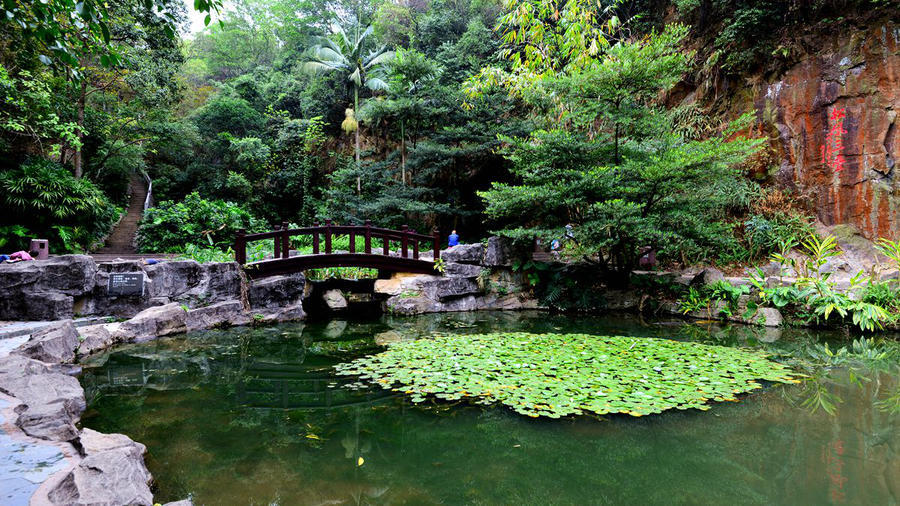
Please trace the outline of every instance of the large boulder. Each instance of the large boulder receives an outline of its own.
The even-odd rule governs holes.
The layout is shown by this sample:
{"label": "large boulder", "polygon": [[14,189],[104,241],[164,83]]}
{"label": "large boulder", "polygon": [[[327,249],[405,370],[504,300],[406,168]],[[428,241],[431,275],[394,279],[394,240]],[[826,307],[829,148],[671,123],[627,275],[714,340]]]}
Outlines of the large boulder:
{"label": "large boulder", "polygon": [[750,323],[755,323],[767,327],[780,327],[784,322],[783,316],[777,308],[767,307],[762,307],[757,310],[755,314],[746,321]]}
{"label": "large boulder", "polygon": [[117,324],[97,324],[95,325],[85,326],[78,329],[80,343],[78,347],[77,351],[80,356],[85,356],[105,349],[116,343],[116,339],[112,332],[121,325]]}
{"label": "large boulder", "polygon": [[453,262],[450,262],[445,264],[443,275],[447,277],[464,277],[469,278],[481,276],[482,267],[478,265]]}
{"label": "large boulder", "polygon": [[0,299],[4,299],[11,295],[29,292],[55,292],[75,297],[83,295],[93,288],[97,267],[93,259],[86,255],[65,255],[43,260],[0,264]]}
{"label": "large boulder", "polygon": [[479,285],[474,278],[441,278],[424,284],[423,289],[424,295],[430,299],[436,301],[443,301],[468,295],[472,295],[480,293]]}
{"label": "large boulder", "polygon": [[200,288],[195,293],[198,295],[203,294],[207,301],[222,301],[227,300],[240,299],[243,288],[243,283],[244,275],[242,271],[242,267],[236,262],[220,262],[204,264],[205,272],[205,278]]}
{"label": "large boulder", "polygon": [[276,323],[298,321],[305,319],[306,315],[301,301],[290,305],[265,308],[254,310],[252,316],[252,322],[257,323]]}
{"label": "large boulder", "polygon": [[79,345],[79,337],[72,320],[64,320],[53,324],[38,331],[31,335],[30,339],[13,352],[38,360],[49,363],[72,363],[75,358],[75,352]]}
{"label": "large boulder", "polygon": [[71,441],[79,435],[75,424],[86,407],[83,389],[75,377],[59,372],[57,368],[44,363],[18,355],[10,355],[0,359],[0,391],[17,398],[22,404],[16,406],[15,411],[18,415],[16,423],[25,433],[33,437],[54,441]]}
{"label": "large boulder", "polygon": [[713,267],[707,267],[691,279],[690,285],[695,286],[705,286],[713,284],[717,282],[725,280],[725,276],[720,270]]}
{"label": "large boulder", "polygon": [[97,268],[92,258],[85,255],[64,255],[46,260],[42,260],[0,264],[0,320],[54,320],[72,318],[75,298],[83,296],[92,289]]}
{"label": "large boulder", "polygon": [[[173,302],[180,302],[191,308],[202,307],[224,301],[240,299],[242,290],[242,275],[239,265],[234,262],[214,263],[201,264],[193,260],[169,261],[148,265],[135,261],[119,261],[99,263],[95,286],[89,296],[76,303],[76,310],[83,314],[115,315],[122,317],[130,317],[149,307],[163,305]],[[139,273],[144,275],[144,291],[142,295],[112,296],[108,295],[108,284],[110,276],[117,273]]]}
{"label": "large boulder", "polygon": [[187,331],[192,331],[227,326],[247,325],[251,319],[244,309],[243,304],[238,300],[233,300],[217,303],[201,308],[193,309],[188,311],[186,317],[186,327]]}
{"label": "large boulder", "polygon": [[203,280],[204,270],[203,266],[194,260],[161,262],[144,268],[148,278],[147,294],[152,298],[173,299],[184,295],[200,285]]}
{"label": "large boulder", "polygon": [[59,482],[49,491],[47,496],[53,505],[154,505],[149,485],[152,478],[144,463],[143,456],[146,450],[144,446],[121,434],[101,434],[86,428],[81,435],[81,444],[85,457]]}
{"label": "large boulder", "polygon": [[333,290],[328,290],[323,293],[322,298],[325,305],[332,311],[343,310],[348,307],[348,302],[341,291],[338,289],[331,289]]}
{"label": "large boulder", "polygon": [[397,295],[389,298],[384,302],[389,312],[394,314],[407,315],[413,315],[425,313],[437,312],[441,310],[441,304],[426,297],[419,295],[413,296]]}
{"label": "large boulder", "polygon": [[375,293],[394,296],[406,293],[419,292],[425,284],[442,279],[441,277],[427,274],[395,273],[388,279],[379,279],[375,281],[374,288]]}
{"label": "large boulder", "polygon": [[273,276],[253,280],[249,286],[248,295],[250,306],[253,311],[283,307],[294,305],[302,300],[305,293],[306,282],[305,277],[301,272],[293,275]]}
{"label": "large boulder", "polygon": [[39,291],[26,291],[22,293],[0,292],[0,320],[48,321],[74,318],[74,298],[63,293]]}
{"label": "large boulder", "polygon": [[187,311],[180,303],[171,303],[161,306],[148,308],[126,321],[121,323],[114,333],[113,337],[122,341],[131,342],[138,342],[150,340],[155,338],[186,331],[186,319]]}
{"label": "large boulder", "polygon": [[477,299],[477,310],[516,310],[539,309],[541,306],[535,298],[521,294],[509,294],[504,296],[496,295],[487,295]]}
{"label": "large boulder", "polygon": [[509,239],[493,236],[488,239],[488,243],[485,250],[483,264],[490,267],[512,266],[513,258],[513,249]]}
{"label": "large boulder", "polygon": [[483,260],[485,252],[484,244],[479,243],[473,244],[462,244],[451,247],[441,253],[441,258],[448,263],[453,262],[475,264],[481,264]]}
{"label": "large boulder", "polygon": [[132,440],[127,436],[122,434],[106,434],[98,432],[89,428],[84,428],[80,435],[79,440],[82,456],[89,456],[111,450],[136,446],[143,454],[146,449],[143,445]]}

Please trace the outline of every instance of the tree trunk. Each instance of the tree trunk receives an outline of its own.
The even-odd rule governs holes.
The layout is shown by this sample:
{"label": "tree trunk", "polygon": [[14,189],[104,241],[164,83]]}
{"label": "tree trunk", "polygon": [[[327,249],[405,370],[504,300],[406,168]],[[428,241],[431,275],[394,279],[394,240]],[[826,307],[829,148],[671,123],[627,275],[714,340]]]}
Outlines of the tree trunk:
{"label": "tree trunk", "polygon": [[[359,134],[360,126],[358,116],[356,119],[357,123],[357,127],[355,131],[355,158],[357,173],[357,193],[359,197],[361,194],[360,159],[360,139]],[[354,116],[358,115],[359,110],[358,101],[358,87],[354,85]]]}
{"label": "tree trunk", "polygon": [[75,178],[80,179],[83,174],[83,160],[82,153],[83,131],[87,84],[85,80],[81,80],[80,94],[77,103],[77,125],[78,129],[77,133],[78,145],[75,146],[75,151],[73,161]]}
{"label": "tree trunk", "polygon": [[406,185],[406,164],[405,141],[405,135],[404,120],[401,119],[400,125],[401,129],[401,177],[403,185]]}
{"label": "tree trunk", "polygon": [[620,124],[616,123],[615,128],[614,152],[615,162],[617,166],[620,163],[619,152],[619,125]]}

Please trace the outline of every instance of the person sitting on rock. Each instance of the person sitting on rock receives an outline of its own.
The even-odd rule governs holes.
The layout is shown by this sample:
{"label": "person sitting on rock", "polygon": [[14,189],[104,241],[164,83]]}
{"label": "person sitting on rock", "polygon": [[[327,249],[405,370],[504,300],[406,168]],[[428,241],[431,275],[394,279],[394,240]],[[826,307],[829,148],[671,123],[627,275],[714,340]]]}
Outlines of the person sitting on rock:
{"label": "person sitting on rock", "polygon": [[458,245],[459,245],[459,235],[458,235],[456,230],[453,230],[451,234],[449,235],[448,240],[448,247],[452,247]]}

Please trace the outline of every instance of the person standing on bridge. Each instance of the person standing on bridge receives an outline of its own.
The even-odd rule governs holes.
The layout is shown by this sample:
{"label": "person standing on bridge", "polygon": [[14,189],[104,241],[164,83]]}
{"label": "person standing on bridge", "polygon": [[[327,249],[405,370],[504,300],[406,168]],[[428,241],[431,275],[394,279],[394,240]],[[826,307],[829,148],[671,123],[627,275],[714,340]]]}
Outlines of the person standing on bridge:
{"label": "person standing on bridge", "polygon": [[448,247],[450,247],[455,246],[459,244],[459,235],[458,235],[456,230],[453,230],[451,234],[449,235],[448,240]]}

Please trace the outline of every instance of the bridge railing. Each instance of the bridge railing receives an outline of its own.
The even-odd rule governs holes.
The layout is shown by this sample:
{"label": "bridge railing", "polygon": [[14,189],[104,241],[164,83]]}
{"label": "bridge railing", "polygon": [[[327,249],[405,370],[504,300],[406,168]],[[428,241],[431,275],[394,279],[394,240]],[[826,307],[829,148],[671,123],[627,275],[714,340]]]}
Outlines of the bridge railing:
{"label": "bridge railing", "polygon": [[[290,237],[311,235],[312,255],[333,254],[332,242],[335,236],[348,235],[349,254],[357,254],[357,238],[362,240],[362,254],[379,254],[390,256],[392,242],[399,245],[399,256],[419,260],[421,243],[431,242],[434,260],[440,259],[440,235],[436,228],[431,235],[420,234],[410,230],[405,224],[400,230],[394,230],[375,227],[367,220],[364,225],[354,226],[336,225],[330,220],[325,220],[325,224],[321,225],[317,222],[311,227],[289,229],[287,223],[283,223],[273,231],[246,235],[244,228],[238,231],[234,244],[235,260],[242,265],[247,263],[246,249],[248,242],[270,239],[274,240],[274,252],[273,259],[285,259],[290,257]],[[382,244],[380,253],[373,249],[373,239],[379,239]]]}

